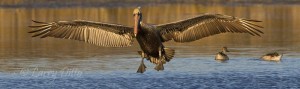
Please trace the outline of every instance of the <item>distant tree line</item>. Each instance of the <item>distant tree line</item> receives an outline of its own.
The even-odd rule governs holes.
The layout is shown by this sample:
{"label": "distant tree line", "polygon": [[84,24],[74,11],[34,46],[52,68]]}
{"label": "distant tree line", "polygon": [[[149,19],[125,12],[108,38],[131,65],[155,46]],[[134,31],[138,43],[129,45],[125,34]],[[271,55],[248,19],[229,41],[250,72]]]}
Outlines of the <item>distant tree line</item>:
{"label": "distant tree line", "polygon": [[122,6],[130,6],[150,4],[154,4],[173,3],[188,3],[207,4],[221,4],[236,5],[255,4],[300,4],[300,0],[120,0],[122,1],[118,0],[1,0],[0,3],[0,7],[66,7],[71,6],[69,7],[76,6]]}

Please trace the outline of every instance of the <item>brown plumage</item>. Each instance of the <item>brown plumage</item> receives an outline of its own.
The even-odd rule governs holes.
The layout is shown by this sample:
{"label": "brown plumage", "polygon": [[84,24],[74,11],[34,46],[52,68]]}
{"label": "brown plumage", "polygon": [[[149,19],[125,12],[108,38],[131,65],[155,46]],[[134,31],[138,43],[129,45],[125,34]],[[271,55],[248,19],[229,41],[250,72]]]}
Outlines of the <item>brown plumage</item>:
{"label": "brown plumage", "polygon": [[132,35],[133,33],[131,32],[132,28],[120,25],[103,23],[87,21],[79,20],[77,20],[73,21],[62,21],[47,23],[44,22],[32,21],[40,24],[36,26],[28,26],[36,29],[37,30],[33,30],[28,33],[36,33],[31,37],[35,37],[40,36],[41,38],[50,37],[69,39],[82,41],[100,46],[113,47],[122,47],[131,46],[133,37]]}
{"label": "brown plumage", "polygon": [[253,22],[260,22],[262,21],[252,20],[246,19],[229,16],[218,14],[206,14],[185,20],[180,21],[161,25],[156,26],[160,29],[160,33],[164,41],[168,41],[172,39],[177,42],[189,42],[213,35],[227,32],[236,33],[247,33],[254,36],[261,36],[259,35],[264,33],[258,29],[262,28],[264,27],[257,25],[253,24]]}
{"label": "brown plumage", "polygon": [[[142,50],[140,53],[143,54],[142,60],[145,58],[158,66],[155,67],[156,70],[163,70],[163,64],[170,61],[173,57],[175,53],[173,49],[167,48],[166,49],[162,43],[173,39],[176,42],[189,42],[213,35],[227,32],[236,33],[247,33],[254,36],[259,36],[264,33],[258,29],[264,28],[260,26],[252,23],[261,22],[261,21],[246,19],[235,17],[218,14],[206,14],[202,15],[192,18],[176,22],[166,24],[158,25],[150,25],[142,22],[142,14],[140,8],[136,8],[133,13],[134,17],[134,27],[129,27],[121,25],[96,22],[78,20],[72,21],[62,21],[46,23],[44,22],[32,21],[40,25],[34,26],[29,26],[35,29],[29,32],[34,34],[33,37],[42,37],[40,38],[51,37],[76,40],[82,41],[100,46],[111,47],[123,47],[132,46],[133,38],[135,37],[139,43]],[[142,73],[145,71],[146,66],[142,62],[137,72]]]}

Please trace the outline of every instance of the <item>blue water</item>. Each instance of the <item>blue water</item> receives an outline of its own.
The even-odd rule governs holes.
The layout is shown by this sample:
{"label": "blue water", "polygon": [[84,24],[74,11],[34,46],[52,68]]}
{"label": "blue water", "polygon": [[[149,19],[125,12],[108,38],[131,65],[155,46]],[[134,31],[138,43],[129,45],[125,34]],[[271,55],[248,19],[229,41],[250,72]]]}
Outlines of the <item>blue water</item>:
{"label": "blue water", "polygon": [[[70,61],[64,63],[69,64],[73,64],[73,67],[67,67],[63,69],[49,69],[41,67],[43,65],[32,65],[22,69],[20,71],[4,72],[0,72],[0,87],[11,88],[31,88],[36,89],[53,88],[57,89],[60,88],[72,89],[76,88],[93,89],[97,88],[106,89],[116,88],[133,89],[149,89],[162,88],[166,89],[183,88],[209,88],[220,89],[224,88],[237,89],[255,89],[259,88],[266,89],[295,89],[300,88],[300,59],[291,55],[284,56],[281,62],[273,62],[258,60],[259,57],[251,56],[256,54],[256,52],[249,52],[245,58],[243,54],[236,52],[229,54],[230,60],[224,63],[216,62],[213,54],[199,54],[199,56],[192,53],[194,56],[189,57],[185,55],[180,56],[180,51],[178,57],[165,65],[165,70],[157,72],[153,69],[154,65],[146,61],[147,71],[143,74],[135,73],[141,59],[137,57],[127,58],[120,58],[126,55],[118,55],[111,58],[117,58],[110,61],[100,60],[97,56],[89,58],[85,60],[79,59]],[[254,50],[252,49],[239,49],[242,50]]]}

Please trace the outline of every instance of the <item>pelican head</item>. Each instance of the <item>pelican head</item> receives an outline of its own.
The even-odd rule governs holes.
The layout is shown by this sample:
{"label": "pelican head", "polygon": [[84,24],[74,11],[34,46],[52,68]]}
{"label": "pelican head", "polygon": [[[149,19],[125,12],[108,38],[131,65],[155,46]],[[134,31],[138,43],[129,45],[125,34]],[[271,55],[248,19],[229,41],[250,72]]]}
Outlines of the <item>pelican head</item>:
{"label": "pelican head", "polygon": [[138,29],[139,31],[138,27],[140,23],[142,16],[142,14],[140,10],[140,7],[138,7],[134,9],[133,14],[135,23],[134,24],[134,35],[136,36],[138,33]]}

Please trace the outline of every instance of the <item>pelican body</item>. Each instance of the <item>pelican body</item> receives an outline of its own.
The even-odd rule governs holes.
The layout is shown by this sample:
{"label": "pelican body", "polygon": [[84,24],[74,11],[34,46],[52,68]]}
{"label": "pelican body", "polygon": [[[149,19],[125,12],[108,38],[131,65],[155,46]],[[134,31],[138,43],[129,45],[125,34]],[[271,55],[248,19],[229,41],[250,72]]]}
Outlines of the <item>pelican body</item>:
{"label": "pelican body", "polygon": [[39,37],[41,38],[50,37],[76,40],[81,41],[99,46],[110,47],[126,47],[131,46],[134,38],[138,41],[141,49],[142,50],[137,52],[141,55],[142,59],[141,63],[137,71],[139,73],[145,72],[146,67],[144,64],[144,58],[157,65],[154,69],[159,71],[164,69],[163,63],[164,64],[169,61],[173,58],[175,51],[172,49],[164,47],[163,43],[171,40],[182,43],[187,42],[191,42],[199,39],[217,34],[228,32],[235,33],[247,33],[253,36],[259,36],[264,33],[258,29],[264,27],[254,24],[254,22],[260,22],[262,21],[240,18],[218,14],[205,14],[184,20],[165,24],[157,25],[151,25],[147,24],[142,21],[142,15],[140,7],[134,9],[133,13],[134,23],[133,27],[124,26],[124,25],[88,21],[80,20],[68,21],[48,22],[32,21],[40,25],[28,26],[35,29],[28,33],[33,33],[33,37]]}
{"label": "pelican body", "polygon": [[229,52],[227,48],[228,47],[223,47],[221,52],[218,52],[215,58],[215,60],[223,62],[229,60],[229,58],[226,54],[226,52]]}
{"label": "pelican body", "polygon": [[143,23],[139,25],[139,29],[141,29],[137,35],[136,38],[137,40],[140,45],[140,46],[143,51],[144,52],[149,55],[153,57],[159,57],[159,51],[163,51],[163,49],[164,47],[160,38],[161,38],[157,33],[159,32],[153,28],[155,27],[148,26],[144,26],[147,24],[143,24]]}
{"label": "pelican body", "polygon": [[[158,35],[159,31],[155,29],[155,27],[145,24],[141,22],[139,23],[142,23],[138,25],[138,29],[140,29],[137,34],[136,37],[137,40],[140,45],[142,51],[138,52],[141,54],[141,52],[144,56],[141,57],[143,58],[147,58],[151,62],[158,65],[155,68],[157,71],[164,70],[163,64],[167,61],[170,61],[170,58],[171,60],[174,54],[174,50],[166,48],[165,48],[161,39],[160,35]],[[137,72],[139,73],[143,73],[146,67],[145,68],[144,64],[141,64]],[[165,52],[167,52],[171,55],[165,55],[168,53]]]}
{"label": "pelican body", "polygon": [[283,55],[276,52],[272,52],[274,53],[269,53],[265,55],[262,56],[261,59],[267,61],[281,61],[282,56]]}

